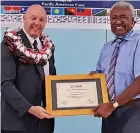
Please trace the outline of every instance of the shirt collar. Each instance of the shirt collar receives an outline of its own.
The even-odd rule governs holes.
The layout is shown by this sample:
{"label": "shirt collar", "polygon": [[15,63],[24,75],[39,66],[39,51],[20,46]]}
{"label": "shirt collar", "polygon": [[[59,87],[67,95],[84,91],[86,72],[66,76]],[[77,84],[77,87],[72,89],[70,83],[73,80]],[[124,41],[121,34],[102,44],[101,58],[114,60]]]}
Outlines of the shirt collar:
{"label": "shirt collar", "polygon": [[38,42],[39,42],[39,37],[35,39],[33,38],[25,31],[24,27],[23,26],[23,30],[29,40],[30,44],[32,45],[35,40]]}

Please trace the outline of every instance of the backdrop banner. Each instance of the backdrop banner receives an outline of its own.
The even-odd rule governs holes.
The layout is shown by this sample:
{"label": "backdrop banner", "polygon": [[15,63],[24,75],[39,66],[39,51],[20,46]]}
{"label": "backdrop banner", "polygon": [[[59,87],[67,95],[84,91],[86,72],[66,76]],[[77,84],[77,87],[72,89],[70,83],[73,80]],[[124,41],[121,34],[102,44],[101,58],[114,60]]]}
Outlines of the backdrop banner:
{"label": "backdrop banner", "polygon": [[[28,7],[33,4],[38,4],[42,5],[45,9],[47,14],[47,28],[56,28],[85,29],[110,29],[110,16],[109,18],[110,11],[110,7],[116,2],[114,1],[74,1],[70,0],[68,1],[23,1],[25,2],[17,1],[2,1],[1,4],[1,13],[0,15],[1,27],[18,27],[22,26],[23,16],[25,13]],[[128,1],[134,6],[135,10],[135,15],[136,13],[135,21],[137,22],[134,28],[135,29],[139,30],[140,28],[140,12],[139,1]]]}

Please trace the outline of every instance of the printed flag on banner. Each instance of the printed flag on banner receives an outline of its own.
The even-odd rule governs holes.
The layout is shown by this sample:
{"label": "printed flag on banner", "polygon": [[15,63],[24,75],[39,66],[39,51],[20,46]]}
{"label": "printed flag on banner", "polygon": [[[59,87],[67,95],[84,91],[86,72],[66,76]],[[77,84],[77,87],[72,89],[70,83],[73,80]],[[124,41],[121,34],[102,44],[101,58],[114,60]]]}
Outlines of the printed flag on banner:
{"label": "printed flag on banner", "polygon": [[95,16],[107,16],[107,10],[105,9],[92,9],[92,15]]}
{"label": "printed flag on banner", "polygon": [[51,15],[51,8],[44,7],[45,11],[46,9],[46,14],[49,15]]}
{"label": "printed flag on banner", "polygon": [[19,14],[20,12],[21,7],[17,6],[4,6],[4,13],[7,14]]}
{"label": "printed flag on banner", "polygon": [[50,14],[55,15],[64,15],[64,8],[52,8],[52,13]]}
{"label": "printed flag on banner", "polygon": [[77,8],[77,14],[75,15],[80,16],[91,16],[92,14],[92,10],[88,8]]}
{"label": "printed flag on banner", "polygon": [[20,12],[21,14],[25,14],[27,10],[28,7],[27,6],[23,6],[22,8],[21,6]]}
{"label": "printed flag on banner", "polygon": [[[20,12],[21,14],[25,14],[28,8],[27,6],[23,6],[22,8],[21,6]],[[51,8],[48,8],[44,7],[45,11],[46,9],[46,14],[49,15],[51,14]]]}
{"label": "printed flag on banner", "polygon": [[77,12],[76,8],[65,8],[65,15],[76,15],[76,11]]}

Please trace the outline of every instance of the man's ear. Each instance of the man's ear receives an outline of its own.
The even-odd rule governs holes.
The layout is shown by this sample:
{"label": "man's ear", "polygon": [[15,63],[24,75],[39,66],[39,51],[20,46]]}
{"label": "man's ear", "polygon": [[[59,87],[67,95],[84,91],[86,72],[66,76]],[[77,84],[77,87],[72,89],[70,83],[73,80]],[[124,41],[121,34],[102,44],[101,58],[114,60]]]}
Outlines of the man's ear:
{"label": "man's ear", "polygon": [[132,25],[133,27],[136,23],[135,18],[132,18]]}

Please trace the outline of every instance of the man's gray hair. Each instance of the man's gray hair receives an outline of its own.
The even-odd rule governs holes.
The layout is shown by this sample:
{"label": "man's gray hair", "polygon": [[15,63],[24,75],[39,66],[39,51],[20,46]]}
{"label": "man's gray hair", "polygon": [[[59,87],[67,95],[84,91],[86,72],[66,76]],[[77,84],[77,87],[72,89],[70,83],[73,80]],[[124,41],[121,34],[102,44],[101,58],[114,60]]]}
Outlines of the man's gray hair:
{"label": "man's gray hair", "polygon": [[111,7],[110,12],[116,7],[129,8],[132,14],[132,17],[135,18],[135,11],[133,5],[127,2],[123,1],[118,1],[120,2],[117,2]]}

